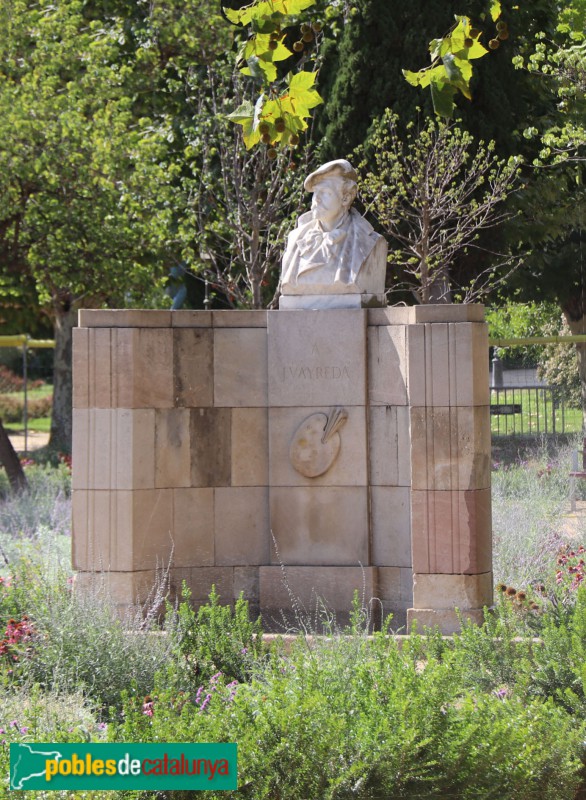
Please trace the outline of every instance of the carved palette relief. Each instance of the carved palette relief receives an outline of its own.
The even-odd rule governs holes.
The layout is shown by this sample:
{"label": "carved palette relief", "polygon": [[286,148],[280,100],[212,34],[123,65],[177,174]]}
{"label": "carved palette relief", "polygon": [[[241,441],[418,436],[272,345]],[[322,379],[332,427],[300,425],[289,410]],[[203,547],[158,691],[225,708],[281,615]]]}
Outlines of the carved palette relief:
{"label": "carved palette relief", "polygon": [[324,412],[319,412],[309,415],[297,428],[292,439],[289,452],[290,461],[295,470],[305,477],[312,478],[322,475],[330,469],[338,457],[341,447],[341,440],[339,432],[348,418],[347,410],[340,408],[335,408],[329,415]]}

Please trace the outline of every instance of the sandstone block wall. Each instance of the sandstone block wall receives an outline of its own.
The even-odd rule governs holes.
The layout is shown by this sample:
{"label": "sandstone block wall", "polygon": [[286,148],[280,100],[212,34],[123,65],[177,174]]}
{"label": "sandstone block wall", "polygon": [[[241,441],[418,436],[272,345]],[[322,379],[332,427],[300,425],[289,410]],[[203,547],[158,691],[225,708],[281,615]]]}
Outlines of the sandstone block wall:
{"label": "sandstone block wall", "polygon": [[[490,510],[490,453],[487,334],[481,306],[425,306],[404,308],[309,311],[82,311],[74,337],[73,554],[80,589],[105,576],[114,599],[122,607],[145,599],[158,567],[171,563],[171,582],[175,592],[185,579],[196,603],[204,602],[213,583],[224,601],[233,601],[241,592],[268,623],[292,612],[291,593],[309,610],[318,596],[342,616],[348,613],[354,589],[402,622],[438,623],[445,632],[457,628],[456,606],[473,618],[492,597]],[[305,474],[304,459],[313,457],[307,440],[316,423],[342,421],[327,445],[334,459],[321,474]]]}

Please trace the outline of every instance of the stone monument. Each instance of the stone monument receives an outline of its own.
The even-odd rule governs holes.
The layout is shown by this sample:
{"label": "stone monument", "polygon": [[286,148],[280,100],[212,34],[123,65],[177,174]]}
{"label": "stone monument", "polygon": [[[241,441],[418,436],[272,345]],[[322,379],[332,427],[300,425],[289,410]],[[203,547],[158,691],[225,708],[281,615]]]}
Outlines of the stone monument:
{"label": "stone monument", "polygon": [[437,624],[446,634],[459,628],[459,615],[480,621],[483,607],[492,603],[488,343],[482,306],[370,307],[383,302],[386,244],[352,208],[357,177],[347,160],[327,163],[307,178],[305,187],[314,194],[311,215],[303,215],[289,239],[283,261],[281,305],[272,311],[81,311],[79,328],[74,331],[73,549],[78,588],[106,579],[121,608],[143,600],[153,584],[156,568],[170,561],[171,582],[176,592],[185,579],[196,603],[204,603],[214,583],[223,601],[232,603],[241,591],[268,626],[292,614],[293,594],[307,609],[318,597],[342,619],[348,616],[355,589],[367,600],[377,597],[381,611],[394,613],[396,625]]}

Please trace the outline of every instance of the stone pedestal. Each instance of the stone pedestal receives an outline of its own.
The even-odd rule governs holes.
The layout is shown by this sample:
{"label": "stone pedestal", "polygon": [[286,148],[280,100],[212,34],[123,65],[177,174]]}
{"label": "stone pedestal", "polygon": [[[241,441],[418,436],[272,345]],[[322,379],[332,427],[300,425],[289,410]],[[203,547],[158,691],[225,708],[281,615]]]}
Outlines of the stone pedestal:
{"label": "stone pedestal", "polygon": [[290,618],[297,604],[312,610],[318,597],[343,620],[347,616],[355,589],[363,599],[378,598],[377,608],[394,613],[396,624],[438,624],[445,633],[458,628],[457,607],[464,616],[480,619],[483,605],[492,603],[490,504],[490,453],[487,331],[480,306],[423,306],[412,308],[252,311],[82,311],[74,337],[74,441],[73,466],[74,563],[81,589],[103,572],[120,607],[145,600],[157,568],[170,564],[171,586],[177,591],[185,579],[196,603],[204,602],[214,583],[224,602],[232,602],[241,592],[268,625]]}

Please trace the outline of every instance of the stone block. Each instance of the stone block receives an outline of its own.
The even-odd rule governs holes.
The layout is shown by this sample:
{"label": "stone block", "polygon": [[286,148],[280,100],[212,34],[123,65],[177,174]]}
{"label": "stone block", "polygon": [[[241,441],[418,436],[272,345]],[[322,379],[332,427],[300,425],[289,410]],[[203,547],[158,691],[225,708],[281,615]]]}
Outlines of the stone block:
{"label": "stone block", "polygon": [[376,308],[368,310],[368,326],[409,325],[415,323],[415,307],[399,306],[388,306],[384,308]]}
{"label": "stone block", "polygon": [[97,601],[105,598],[117,606],[126,607],[141,605],[146,601],[155,585],[156,579],[155,571],[150,570],[136,572],[78,572],[74,578],[74,591],[84,596],[87,600],[95,597]]}
{"label": "stone block", "polygon": [[174,404],[173,359],[173,333],[172,329],[139,328],[136,335],[133,378],[134,382],[134,407],[155,408],[172,408]]}
{"label": "stone block", "polygon": [[[89,410],[88,417],[87,440],[87,488],[107,490],[111,488],[114,481],[114,477],[117,473],[115,462],[115,443],[113,438],[115,423],[112,417],[112,411],[108,408],[95,408]],[[79,455],[78,432],[76,430],[76,455]]]}
{"label": "stone block", "polygon": [[155,483],[157,488],[186,487],[191,486],[191,442],[190,438],[191,418],[191,413],[189,409],[178,408],[176,409],[156,409],[155,414],[155,445],[154,449],[156,458]]}
{"label": "stone block", "polygon": [[210,488],[178,488],[173,491],[173,565],[177,567],[214,566],[214,490]]}
{"label": "stone block", "polygon": [[111,403],[112,407],[131,408],[136,407],[134,388],[134,378],[136,367],[135,361],[136,353],[136,344],[138,336],[138,330],[134,328],[117,328],[111,330],[111,379],[112,383],[111,394],[112,398]]}
{"label": "stone block", "polygon": [[72,473],[72,489],[90,489],[89,476],[90,446],[90,432],[89,423],[90,411],[86,408],[74,408],[72,412],[72,459],[74,467]]}
{"label": "stone block", "polygon": [[83,409],[88,408],[89,404],[90,366],[89,337],[89,329],[74,328],[72,332],[73,398],[73,408]]}
{"label": "stone block", "polygon": [[214,329],[214,404],[218,407],[265,407],[267,403],[267,332],[265,328],[238,328],[227,327]]}
{"label": "stone block", "polygon": [[404,326],[374,326],[368,328],[368,372],[369,404],[374,406],[387,405],[401,406],[407,404],[406,330]]}
{"label": "stone block", "polygon": [[330,610],[348,613],[352,607],[354,592],[358,591],[360,600],[367,604],[377,594],[376,571],[371,567],[347,566],[330,566],[314,567],[308,566],[286,567],[284,573],[280,566],[261,566],[259,570],[260,604],[264,615],[274,615],[278,620],[280,611],[292,612],[294,603],[300,604],[308,614],[322,603]]}
{"label": "stone block", "polygon": [[279,310],[323,310],[377,308],[385,306],[385,294],[361,293],[353,294],[323,294],[281,295],[279,299]]}
{"label": "stone block", "polygon": [[165,310],[119,309],[80,309],[78,319],[79,327],[85,327],[96,328],[100,327],[109,328],[121,327],[144,328],[163,328],[171,326],[171,311]]}
{"label": "stone block", "polygon": [[376,486],[370,488],[371,500],[372,564],[379,566],[386,566],[411,568],[410,505],[410,491],[408,487],[392,487]]}
{"label": "stone block", "polygon": [[192,568],[187,579],[188,585],[191,590],[191,601],[198,605],[206,603],[213,586],[219,596],[221,604],[226,605],[232,602],[234,595],[234,569],[231,567],[209,567],[204,566]]}
{"label": "stone block", "polygon": [[229,486],[231,481],[231,409],[225,408],[201,408],[190,410],[191,474],[191,487],[206,487]]}
{"label": "stone block", "polygon": [[413,322],[418,323],[449,323],[472,322],[484,322],[484,306],[480,304],[423,304],[412,307],[412,311],[414,316]]}
{"label": "stone block", "polygon": [[72,567],[77,570],[99,570],[101,562],[102,569],[109,564],[110,559],[109,534],[105,541],[95,541],[95,535],[93,529],[94,512],[90,507],[90,503],[95,493],[74,488],[72,492]]}
{"label": "stone block", "polygon": [[450,336],[454,343],[453,370],[452,383],[454,387],[452,391],[453,400],[451,404],[463,406],[468,405],[481,406],[490,404],[489,366],[488,345],[488,329],[485,323],[463,323],[450,326]]}
{"label": "stone block", "polygon": [[441,323],[410,325],[407,330],[407,362],[409,403],[413,406],[480,406],[489,404],[488,353],[487,326],[482,322]]}
{"label": "stone block", "polygon": [[259,567],[248,567],[236,566],[234,569],[234,599],[237,600],[241,592],[245,600],[251,601],[258,605],[259,593]]}
{"label": "stone block", "polygon": [[[153,490],[141,490],[132,492],[132,563],[130,568],[136,570],[159,568],[165,567],[169,564],[173,550],[173,491],[169,489],[157,489]],[[119,534],[125,530],[124,526],[117,524],[118,538],[124,538]],[[123,495],[127,493],[121,492],[116,494]]]}
{"label": "stone block", "polygon": [[369,411],[369,449],[370,481],[371,485],[394,486],[407,486],[411,485],[410,430],[410,415],[408,406],[370,406]]}
{"label": "stone block", "polygon": [[411,568],[389,567],[379,567],[377,572],[378,578],[378,597],[384,602],[393,602],[412,605],[413,601],[413,574]]}
{"label": "stone block", "polygon": [[172,549],[172,490],[151,490],[128,491],[92,491],[78,490],[74,492],[73,507],[73,558],[74,568],[83,570],[126,571],[149,569],[165,566],[169,561]]}
{"label": "stone block", "polygon": [[131,408],[172,408],[174,404],[173,361],[173,332],[171,328],[147,328],[120,328],[111,330],[112,339],[110,352],[112,383],[112,405],[116,407]]}
{"label": "stone block", "polygon": [[113,409],[111,413],[115,459],[115,470],[110,488],[115,489],[149,489],[155,487],[155,409]]}
{"label": "stone block", "polygon": [[228,310],[212,310],[213,328],[236,328],[240,329],[257,328],[267,328],[267,316],[271,313],[277,313],[261,309],[247,310],[230,309]]}
{"label": "stone block", "polygon": [[[321,407],[281,408],[269,408],[269,447],[270,459],[269,478],[271,486],[367,486],[367,445],[365,409],[361,407],[348,407],[346,421],[327,443],[322,444],[319,431],[336,408]],[[290,449],[297,444],[309,458],[313,448],[325,453],[323,462],[316,461],[320,466],[325,465],[335,456],[332,464],[324,473],[315,477],[307,477],[296,470],[291,462]],[[314,440],[310,440],[303,432],[303,424],[315,421]]]}
{"label": "stone block", "polygon": [[339,406],[364,405],[366,398],[366,310],[351,310],[297,311],[280,311],[269,316],[269,348],[268,361],[269,403],[270,407],[311,406]]}
{"label": "stone block", "polygon": [[411,491],[412,550],[414,571],[420,573],[477,574],[491,571],[491,501],[489,489],[468,491]]}
{"label": "stone block", "polygon": [[171,323],[173,328],[212,328],[212,312],[208,310],[177,309],[171,311]]}
{"label": "stone block", "polygon": [[426,406],[451,406],[451,391],[450,381],[446,379],[450,374],[449,328],[446,323],[425,324],[426,368]]}
{"label": "stone block", "polygon": [[268,412],[266,408],[233,408],[231,414],[231,486],[268,486],[268,451]]}
{"label": "stone block", "polygon": [[175,405],[181,407],[209,407],[213,405],[213,330],[200,327],[196,328],[178,327],[173,333],[173,369]]}
{"label": "stone block", "polygon": [[107,329],[92,329],[88,331],[89,337],[88,341],[89,349],[89,379],[88,406],[94,408],[110,408],[112,404],[112,376],[111,353],[111,331]]}
{"label": "stone block", "polygon": [[368,500],[366,487],[273,487],[270,491],[270,528],[276,540],[278,552],[271,546],[271,564],[282,563],[286,565],[366,565],[370,563],[369,544]]}
{"label": "stone block", "polygon": [[426,389],[428,365],[426,361],[427,355],[426,350],[425,325],[408,325],[406,332],[407,367],[407,383],[409,403],[413,406],[426,406]]}
{"label": "stone block", "polygon": [[476,609],[492,605],[494,601],[493,592],[493,579],[492,572],[472,575],[428,574],[415,573],[413,579],[413,607],[418,608],[449,609]]}
{"label": "stone block", "polygon": [[270,533],[268,507],[268,489],[264,487],[228,487],[215,489],[214,519],[215,523],[215,562],[217,566],[235,565],[246,566],[270,563],[269,556]]}
{"label": "stone block", "polygon": [[484,489],[490,487],[490,457],[491,451],[489,411],[488,406],[411,408],[412,445],[411,450],[412,472],[412,485],[413,489],[450,490]]}
{"label": "stone block", "polygon": [[425,628],[433,629],[437,627],[443,635],[452,635],[461,631],[461,619],[467,621],[471,621],[479,625],[483,624],[484,618],[483,609],[473,609],[461,610],[460,614],[453,610],[445,609],[427,609],[411,608],[407,610],[407,629],[408,633],[412,633],[415,628],[415,622],[418,633],[422,633]]}
{"label": "stone block", "polygon": [[154,429],[154,409],[73,409],[73,456],[74,460],[73,487],[81,489],[141,489],[154,487],[154,456],[155,452]]}

